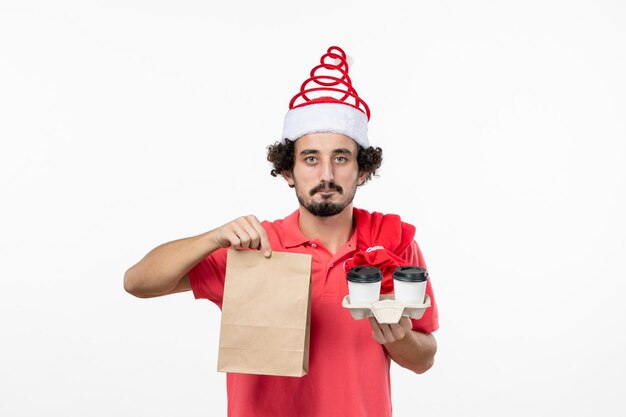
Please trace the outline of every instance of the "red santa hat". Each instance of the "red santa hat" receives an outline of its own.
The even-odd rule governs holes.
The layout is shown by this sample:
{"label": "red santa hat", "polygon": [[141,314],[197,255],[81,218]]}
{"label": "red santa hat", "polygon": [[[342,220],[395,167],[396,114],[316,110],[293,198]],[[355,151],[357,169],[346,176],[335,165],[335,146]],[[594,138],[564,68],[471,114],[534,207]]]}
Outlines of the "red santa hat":
{"label": "red santa hat", "polygon": [[286,139],[293,141],[309,133],[326,132],[343,134],[351,138],[365,148],[370,147],[367,132],[368,128],[367,124],[370,117],[370,111],[368,105],[361,99],[356,91],[348,74],[349,67],[346,53],[339,46],[331,46],[321,58],[320,63],[311,70],[309,78],[303,82],[298,93],[290,100],[289,109],[284,120],[282,142]]}

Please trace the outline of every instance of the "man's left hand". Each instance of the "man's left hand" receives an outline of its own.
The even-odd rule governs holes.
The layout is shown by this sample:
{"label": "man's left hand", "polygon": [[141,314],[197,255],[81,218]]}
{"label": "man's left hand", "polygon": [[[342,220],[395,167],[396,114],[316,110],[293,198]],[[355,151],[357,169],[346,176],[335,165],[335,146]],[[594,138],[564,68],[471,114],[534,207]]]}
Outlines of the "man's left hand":
{"label": "man's left hand", "polygon": [[403,339],[412,329],[412,323],[409,317],[402,316],[399,323],[388,324],[382,323],[378,323],[374,316],[369,318],[372,329],[372,335],[375,341],[381,345],[398,341]]}

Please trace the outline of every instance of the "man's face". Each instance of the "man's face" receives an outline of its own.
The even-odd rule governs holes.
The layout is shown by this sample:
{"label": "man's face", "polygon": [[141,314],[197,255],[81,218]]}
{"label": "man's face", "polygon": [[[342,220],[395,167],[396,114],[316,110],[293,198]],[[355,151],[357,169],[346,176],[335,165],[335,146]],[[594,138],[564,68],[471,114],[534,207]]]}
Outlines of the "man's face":
{"label": "man's face", "polygon": [[293,171],[282,173],[290,185],[294,186],[299,203],[314,215],[324,217],[336,215],[352,203],[358,185],[363,183],[367,174],[359,175],[357,156],[358,147],[355,141],[344,135],[332,133],[312,133],[299,138],[295,143],[295,161]]}

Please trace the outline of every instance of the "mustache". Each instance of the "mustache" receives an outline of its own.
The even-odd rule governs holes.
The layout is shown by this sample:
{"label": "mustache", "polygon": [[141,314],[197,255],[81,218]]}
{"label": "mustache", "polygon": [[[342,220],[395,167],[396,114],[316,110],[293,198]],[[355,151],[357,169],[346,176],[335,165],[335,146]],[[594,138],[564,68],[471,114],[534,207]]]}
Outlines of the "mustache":
{"label": "mustache", "polygon": [[322,190],[334,190],[341,194],[343,193],[343,189],[342,187],[331,182],[327,183],[322,183],[315,187],[310,191],[310,196],[312,196]]}

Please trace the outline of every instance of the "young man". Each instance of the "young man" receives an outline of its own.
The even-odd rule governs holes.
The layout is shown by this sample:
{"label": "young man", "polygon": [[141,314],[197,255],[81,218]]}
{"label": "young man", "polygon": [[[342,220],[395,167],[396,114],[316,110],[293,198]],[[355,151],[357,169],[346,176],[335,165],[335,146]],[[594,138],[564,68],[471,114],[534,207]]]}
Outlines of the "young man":
{"label": "young man", "polygon": [[[345,53],[339,47],[330,47],[292,101],[284,123],[283,140],[268,148],[268,159],[273,165],[272,175],[282,175],[290,187],[295,189],[300,208],[284,219],[271,222],[260,222],[255,216],[243,216],[204,234],[167,243],[156,248],[126,272],[124,284],[128,292],[139,297],[151,297],[191,290],[196,298],[207,298],[221,307],[224,284],[227,247],[260,249],[268,258],[273,250],[312,254],[312,288],[309,373],[302,378],[236,374],[227,374],[228,416],[391,416],[389,359],[417,373],[423,373],[432,366],[437,345],[432,334],[438,327],[437,308],[430,283],[426,286],[432,305],[419,321],[403,317],[398,324],[380,324],[373,318],[368,321],[355,321],[340,304],[347,292],[346,266],[367,264],[377,266],[385,273],[381,292],[392,292],[391,270],[398,265],[426,266],[414,238],[415,228],[394,215],[384,215],[354,208],[352,202],[357,188],[371,178],[382,162],[382,149],[370,147],[366,135],[370,110],[351,85]],[[323,96],[312,99],[308,95],[339,93],[339,98]],[[306,88],[313,82],[318,87]]]}

